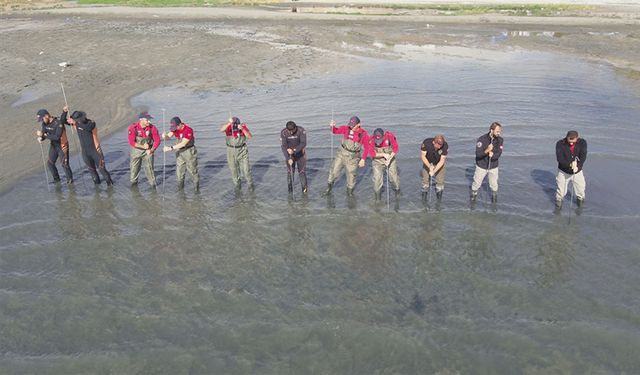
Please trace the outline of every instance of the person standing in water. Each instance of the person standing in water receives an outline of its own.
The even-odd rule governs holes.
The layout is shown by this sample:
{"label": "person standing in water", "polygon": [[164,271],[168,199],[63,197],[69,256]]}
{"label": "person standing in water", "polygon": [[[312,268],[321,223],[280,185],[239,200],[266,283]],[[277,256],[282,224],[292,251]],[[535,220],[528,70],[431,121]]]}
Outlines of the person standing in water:
{"label": "person standing in water", "polygon": [[67,184],[73,184],[73,178],[72,171],[69,164],[69,145],[64,124],[57,118],[50,115],[46,109],[42,109],[37,112],[37,121],[41,123],[41,129],[36,132],[36,138],[39,143],[43,143],[46,138],[50,141],[47,166],[51,173],[54,182],[60,182],[60,177],[57,168],[55,164],[58,158],[60,158],[65,172]]}
{"label": "person standing in water", "polygon": [[157,128],[149,121],[154,118],[147,112],[143,112],[138,116],[139,120],[131,124],[128,129],[128,140],[131,148],[130,153],[130,181],[132,187],[137,187],[141,164],[144,164],[144,170],[150,185],[154,190],[156,187],[156,179],[154,171],[154,152],[160,145],[161,140]]}
{"label": "person standing in water", "polygon": [[248,153],[247,139],[251,139],[252,135],[248,128],[246,123],[242,123],[238,117],[231,117],[229,121],[220,128],[220,132],[224,133],[227,147],[227,159],[233,183],[236,190],[241,190],[241,176],[243,176],[247,182],[249,192],[254,190],[253,180],[250,167]]}
{"label": "person standing in water", "polygon": [[373,161],[372,166],[373,173],[372,175],[374,194],[376,200],[381,200],[381,191],[383,184],[384,169],[387,169],[389,180],[393,186],[397,196],[400,192],[400,182],[397,170],[396,156],[399,150],[398,144],[395,135],[389,131],[385,131],[381,128],[377,128],[374,132],[368,144],[369,153]]}
{"label": "person standing in water", "polygon": [[302,187],[302,191],[305,195],[308,191],[307,180],[305,171],[306,167],[306,144],[307,142],[305,129],[292,121],[288,121],[284,129],[282,129],[280,136],[281,148],[287,164],[288,188],[289,193],[293,193],[293,177],[297,166],[299,178]]}
{"label": "person standing in water", "polygon": [[188,171],[194,184],[195,191],[199,193],[199,180],[198,165],[197,150],[195,146],[195,138],[192,128],[183,122],[178,116],[171,118],[170,125],[170,132],[162,134],[162,139],[166,140],[170,138],[175,137],[177,141],[173,146],[163,146],[163,152],[175,151],[176,155],[176,174],[177,186],[179,190],[183,190],[186,171]]}
{"label": "person standing in water", "polygon": [[567,131],[566,137],[560,140],[556,144],[556,156],[558,164],[558,172],[556,178],[557,187],[556,192],[556,200],[555,205],[557,209],[562,208],[562,203],[567,191],[569,182],[572,182],[574,192],[575,192],[578,207],[582,207],[585,197],[586,184],[584,175],[582,170],[587,157],[587,143],[585,139],[580,138],[578,132],[574,130]]}
{"label": "person standing in water", "polygon": [[86,112],[80,111],[75,111],[68,117],[68,107],[64,106],[61,118],[61,122],[76,129],[81,149],[82,157],[91,174],[94,184],[99,185],[101,181],[97,170],[99,170],[108,186],[113,184],[110,174],[106,168],[104,156],[101,147],[98,136],[98,130],[94,121],[87,118]]}
{"label": "person standing in water", "polygon": [[499,159],[502,153],[503,147],[503,139],[501,136],[502,125],[497,122],[493,122],[490,127],[489,132],[479,137],[476,144],[476,166],[471,187],[471,202],[475,201],[479,190],[485,177],[488,176],[489,186],[492,192],[491,199],[492,203],[497,203],[498,181],[498,167]]}
{"label": "person standing in water", "polygon": [[436,135],[435,137],[425,139],[421,146],[421,158],[423,165],[421,172],[422,180],[422,197],[423,201],[427,201],[432,177],[435,177],[436,191],[437,200],[441,201],[444,188],[446,170],[445,165],[448,152],[448,145],[443,135]]}
{"label": "person standing in water", "polygon": [[347,195],[352,196],[355,188],[358,167],[364,167],[366,158],[368,153],[367,147],[368,141],[368,134],[361,126],[360,119],[356,116],[352,116],[347,124],[337,127],[335,121],[331,121],[329,126],[333,134],[343,134],[343,139],[341,143],[341,147],[338,151],[331,167],[328,179],[328,186],[325,194],[330,194],[332,190],[335,179],[336,181],[344,168],[346,170],[347,190]]}

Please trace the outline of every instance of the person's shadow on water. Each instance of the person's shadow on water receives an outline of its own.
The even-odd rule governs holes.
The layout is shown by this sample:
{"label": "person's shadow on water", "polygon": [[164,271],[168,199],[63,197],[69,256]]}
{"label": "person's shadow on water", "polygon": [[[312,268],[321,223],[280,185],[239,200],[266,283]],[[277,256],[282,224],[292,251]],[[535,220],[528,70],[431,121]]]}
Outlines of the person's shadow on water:
{"label": "person's shadow on water", "polygon": [[547,170],[534,169],[531,173],[531,177],[537,185],[541,187],[543,191],[548,197],[551,202],[555,202],[556,183],[555,179],[555,175],[551,172]]}

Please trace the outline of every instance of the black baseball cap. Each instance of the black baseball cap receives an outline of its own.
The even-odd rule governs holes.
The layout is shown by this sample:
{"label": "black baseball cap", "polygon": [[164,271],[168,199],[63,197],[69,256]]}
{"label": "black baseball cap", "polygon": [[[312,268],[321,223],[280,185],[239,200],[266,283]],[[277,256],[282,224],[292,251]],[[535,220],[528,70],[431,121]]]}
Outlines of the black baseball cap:
{"label": "black baseball cap", "polygon": [[40,109],[37,113],[37,120],[38,122],[42,121],[43,117],[46,115],[50,115],[48,111],[45,109]]}
{"label": "black baseball cap", "polygon": [[177,116],[176,116],[172,118],[170,122],[170,131],[175,131],[180,124],[182,123],[181,119]]}

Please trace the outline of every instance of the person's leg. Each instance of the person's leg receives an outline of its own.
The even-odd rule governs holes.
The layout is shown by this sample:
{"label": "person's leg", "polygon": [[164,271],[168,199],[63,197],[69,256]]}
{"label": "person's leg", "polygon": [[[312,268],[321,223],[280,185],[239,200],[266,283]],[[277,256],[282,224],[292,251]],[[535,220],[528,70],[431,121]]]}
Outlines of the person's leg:
{"label": "person's leg", "polygon": [[473,180],[471,187],[471,199],[475,199],[481,186],[484,179],[487,173],[486,169],[482,168],[481,168],[476,165],[474,173]]}
{"label": "person's leg", "polygon": [[47,165],[52,176],[54,182],[58,182],[60,181],[60,177],[57,168],[55,164],[58,158],[58,152],[57,147],[50,143]]}
{"label": "person's leg", "polygon": [[306,155],[303,155],[297,159],[296,162],[300,181],[303,193],[306,193],[308,188],[307,184],[306,169]]}
{"label": "person's leg", "polygon": [[347,189],[348,194],[352,194],[355,188],[356,182],[357,180],[358,158],[351,157],[345,164],[346,171]]}
{"label": "person's leg", "polygon": [[381,190],[383,185],[383,181],[384,171],[386,168],[385,164],[381,161],[375,158],[372,163],[372,176],[373,188],[376,199],[380,199]]}
{"label": "person's leg", "polygon": [[397,167],[396,159],[394,158],[389,165],[388,170],[390,183],[394,186],[394,190],[395,189],[397,193],[400,189],[400,181],[398,172]]}
{"label": "person's leg", "polygon": [[242,174],[244,177],[250,190],[254,189],[253,188],[253,181],[247,147],[245,146],[239,156],[239,163]]}
{"label": "person's leg", "polygon": [[154,169],[154,154],[146,155],[146,151],[142,159],[143,164],[146,176],[151,186],[154,188],[156,187],[156,179]]}
{"label": "person's leg", "polygon": [[177,153],[176,154],[176,181],[178,189],[184,189],[184,181],[186,173],[186,169],[187,169],[185,157],[186,151],[182,151]]}
{"label": "person's leg", "polygon": [[100,178],[96,170],[96,167],[95,162],[91,155],[89,155],[85,152],[83,150],[82,155],[82,157],[84,162],[89,170],[90,173],[93,181],[96,185],[101,183]]}
{"label": "person's leg", "polygon": [[227,147],[227,158],[228,166],[230,170],[232,180],[235,188],[238,189],[240,188],[240,181],[238,164],[237,160],[237,149],[231,147]]}
{"label": "person's leg", "polygon": [[583,171],[580,171],[580,172],[574,175],[573,178],[573,189],[575,190],[575,194],[579,205],[581,205],[583,202],[586,196],[586,183]]}
{"label": "person's leg", "polygon": [[137,184],[138,182],[140,171],[143,153],[143,151],[131,147],[130,158],[130,181],[132,185]]}
{"label": "person's leg", "polygon": [[195,146],[185,151],[186,157],[186,166],[188,170],[194,184],[195,190],[198,191],[199,189],[199,178],[198,165],[197,150]]}
{"label": "person's leg", "polygon": [[73,182],[73,178],[72,171],[70,165],[69,147],[68,144],[65,144],[60,147],[60,150],[62,159],[62,163],[65,173],[67,181],[67,183],[71,183]]}

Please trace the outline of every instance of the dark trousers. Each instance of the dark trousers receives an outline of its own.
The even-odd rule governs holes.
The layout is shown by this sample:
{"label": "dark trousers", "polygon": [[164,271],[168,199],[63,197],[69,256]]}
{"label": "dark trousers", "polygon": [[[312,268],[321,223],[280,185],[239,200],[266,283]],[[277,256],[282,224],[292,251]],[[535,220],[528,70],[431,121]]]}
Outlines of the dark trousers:
{"label": "dark trousers", "polygon": [[302,187],[305,188],[307,187],[306,168],[306,154],[303,153],[299,155],[293,155],[292,159],[294,162],[292,166],[289,166],[288,161],[286,162],[287,170],[288,183],[291,184],[292,182],[292,172],[295,173],[295,169],[297,165],[297,167],[300,180]]}
{"label": "dark trousers", "polygon": [[64,145],[64,146],[59,143],[53,143],[53,141],[50,145],[48,157],[48,167],[52,175],[54,181],[60,181],[60,177],[57,168],[55,164],[59,157],[60,157],[63,166],[67,181],[73,181],[72,172],[69,163],[69,150],[68,145]]}
{"label": "dark trousers", "polygon": [[105,164],[104,157],[101,152],[94,149],[90,150],[82,150],[82,157],[91,174],[93,180],[95,184],[100,184],[101,182],[100,178],[97,172],[98,169],[105,180],[109,184],[112,182],[110,174],[106,168]]}

